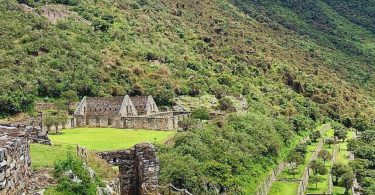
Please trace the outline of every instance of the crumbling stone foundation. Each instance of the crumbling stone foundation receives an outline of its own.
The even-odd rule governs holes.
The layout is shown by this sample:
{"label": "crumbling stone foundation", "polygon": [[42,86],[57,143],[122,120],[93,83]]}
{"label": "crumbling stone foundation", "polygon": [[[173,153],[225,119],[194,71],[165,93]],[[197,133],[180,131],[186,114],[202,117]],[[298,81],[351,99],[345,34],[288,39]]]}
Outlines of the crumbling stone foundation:
{"label": "crumbling stone foundation", "polygon": [[30,154],[30,148],[27,135],[25,131],[12,127],[10,128],[0,128],[0,194],[9,195],[14,195],[29,194],[27,189],[29,181],[30,173],[29,167],[31,163]]}
{"label": "crumbling stone foundation", "polygon": [[155,147],[151,144],[147,143],[141,143],[136,145],[132,148],[128,150],[115,151],[111,152],[105,152],[99,153],[99,156],[106,160],[111,164],[119,167],[120,189],[121,195],[136,195],[153,194],[157,194],[158,190],[159,159],[157,158],[156,153]]}

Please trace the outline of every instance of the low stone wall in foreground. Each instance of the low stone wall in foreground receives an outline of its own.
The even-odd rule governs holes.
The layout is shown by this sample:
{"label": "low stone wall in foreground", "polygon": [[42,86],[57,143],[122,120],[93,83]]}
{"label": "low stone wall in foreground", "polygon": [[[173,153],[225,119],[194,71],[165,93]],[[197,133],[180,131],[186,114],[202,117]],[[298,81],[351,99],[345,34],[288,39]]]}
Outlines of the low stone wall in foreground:
{"label": "low stone wall in foreground", "polygon": [[27,135],[25,131],[19,129],[12,127],[14,128],[0,128],[0,194],[8,195],[28,194],[27,188],[29,183],[31,159],[30,158],[30,148]]}

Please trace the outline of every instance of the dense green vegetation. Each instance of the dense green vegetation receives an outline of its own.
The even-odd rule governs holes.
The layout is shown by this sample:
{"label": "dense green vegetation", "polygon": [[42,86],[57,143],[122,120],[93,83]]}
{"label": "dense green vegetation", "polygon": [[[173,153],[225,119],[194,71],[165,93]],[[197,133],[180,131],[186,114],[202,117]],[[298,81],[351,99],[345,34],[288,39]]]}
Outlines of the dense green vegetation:
{"label": "dense green vegetation", "polygon": [[[164,146],[160,146],[159,154],[161,161],[161,183],[167,183],[172,182],[173,185],[185,188],[195,193],[221,191],[249,193],[254,192],[259,184],[271,168],[285,156],[293,144],[292,141],[298,138],[306,132],[303,130],[296,130],[300,128],[307,130],[308,126],[298,126],[294,132],[292,122],[285,122],[285,118],[272,118],[253,113],[245,114],[233,114],[219,126],[212,124],[199,129],[192,129],[186,132],[177,134],[174,147]],[[311,119],[299,123],[309,123]]]}
{"label": "dense green vegetation", "polygon": [[[67,157],[63,159],[56,162],[54,169],[54,176],[57,178],[58,182],[56,189],[59,192],[63,192],[67,194],[78,194],[76,195],[82,194],[93,195],[97,194],[96,190],[97,186],[102,185],[100,178],[96,176],[90,176],[90,174],[84,166],[83,162],[77,157],[71,153],[68,153]],[[76,177],[76,182],[72,178]]]}
{"label": "dense green vegetation", "polygon": [[375,173],[374,175],[375,169],[375,129],[372,128],[362,132],[361,133],[360,137],[354,140],[349,140],[347,146],[349,150],[353,151],[356,158],[355,160],[349,163],[355,173],[356,176],[359,183],[364,189],[364,194],[370,195],[375,193]]}
{"label": "dense green vegetation", "polygon": [[[268,172],[292,150],[298,140],[319,124],[334,120],[363,131],[373,128],[375,83],[374,68],[375,47],[374,42],[374,4],[370,1],[309,0],[283,1],[205,0],[201,1],[179,0],[17,0],[0,0],[0,116],[7,116],[21,112],[32,112],[34,101],[58,101],[62,98],[66,102],[76,100],[75,93],[79,96],[104,96],[129,94],[136,95],[153,95],[158,104],[168,105],[174,103],[173,98],[182,95],[198,97],[209,94],[216,97],[222,110],[232,110],[231,97],[242,95],[247,99],[250,113],[236,114],[216,120],[202,128],[185,128],[186,132],[177,135],[175,145],[166,147],[161,146],[159,151],[162,165],[161,179],[163,183],[171,183],[197,193],[211,190],[232,192],[240,191],[252,194]],[[72,11],[71,17],[59,21],[54,25],[40,15],[46,3],[64,5],[57,8]],[[373,144],[365,142],[368,147],[355,152],[363,159],[372,160]],[[194,114],[197,119],[207,119],[207,111],[199,110]],[[360,181],[371,183],[371,171]],[[28,12],[19,3],[24,3],[36,9]],[[368,185],[365,190],[375,188]]]}

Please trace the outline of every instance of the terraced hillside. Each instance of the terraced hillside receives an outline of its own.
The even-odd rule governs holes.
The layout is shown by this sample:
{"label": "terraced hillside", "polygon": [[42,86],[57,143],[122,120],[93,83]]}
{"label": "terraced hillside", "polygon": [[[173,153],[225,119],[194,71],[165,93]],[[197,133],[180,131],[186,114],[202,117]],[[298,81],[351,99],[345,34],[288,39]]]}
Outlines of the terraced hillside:
{"label": "terraced hillside", "polygon": [[204,127],[179,134],[174,146],[160,147],[162,166],[161,181],[198,193],[209,190],[254,193],[258,185],[264,178],[269,170],[277,164],[300,138],[317,125],[332,120],[360,129],[373,125],[375,85],[374,59],[375,55],[374,6],[371,1],[308,0],[265,1],[220,0],[17,0],[0,0],[0,115],[5,117],[22,112],[33,113],[33,103],[38,100],[57,102],[64,91],[73,90],[80,96],[104,96],[130,94],[134,95],[151,94],[159,104],[170,105],[177,96],[185,95],[194,97],[210,94],[218,98],[243,95],[248,101],[249,113],[233,114],[228,119],[222,119]]}

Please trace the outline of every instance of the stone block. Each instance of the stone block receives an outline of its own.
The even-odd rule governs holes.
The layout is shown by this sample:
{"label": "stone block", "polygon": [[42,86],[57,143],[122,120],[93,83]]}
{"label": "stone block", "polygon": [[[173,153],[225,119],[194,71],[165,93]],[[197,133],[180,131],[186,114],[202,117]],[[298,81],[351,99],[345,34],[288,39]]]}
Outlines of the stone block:
{"label": "stone block", "polygon": [[1,168],[7,165],[7,161],[3,160],[5,161],[0,162],[0,166]]}

